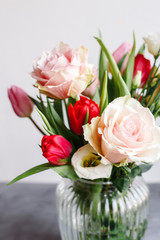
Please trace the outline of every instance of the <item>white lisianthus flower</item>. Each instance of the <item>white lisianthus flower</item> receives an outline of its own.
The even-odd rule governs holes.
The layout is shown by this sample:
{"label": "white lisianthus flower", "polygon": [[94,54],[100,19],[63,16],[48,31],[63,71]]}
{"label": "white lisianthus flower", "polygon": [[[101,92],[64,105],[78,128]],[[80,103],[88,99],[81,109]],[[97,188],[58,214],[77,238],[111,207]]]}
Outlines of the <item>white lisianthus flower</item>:
{"label": "white lisianthus flower", "polygon": [[160,49],[160,32],[156,32],[158,33],[152,33],[148,34],[148,36],[143,38],[146,44],[147,44],[148,50],[149,52],[155,56],[157,56],[158,53]]}
{"label": "white lisianthus flower", "polygon": [[109,161],[114,164],[119,164],[133,162],[141,162],[152,163],[160,158],[160,127],[156,126],[154,117],[151,113],[149,109],[144,107],[136,100],[127,96],[117,98],[108,105],[104,111],[101,117],[97,117],[92,119],[91,124],[87,124],[83,126],[85,140],[89,142],[89,143],[99,155],[103,156],[103,158]]}
{"label": "white lisianthus flower", "polygon": [[72,165],[77,175],[81,178],[88,179],[92,180],[100,178],[109,178],[111,174],[112,168],[112,164],[108,161],[102,157],[102,158],[98,155],[97,154],[95,150],[88,144],[80,148],[76,151],[72,157],[71,162]]}

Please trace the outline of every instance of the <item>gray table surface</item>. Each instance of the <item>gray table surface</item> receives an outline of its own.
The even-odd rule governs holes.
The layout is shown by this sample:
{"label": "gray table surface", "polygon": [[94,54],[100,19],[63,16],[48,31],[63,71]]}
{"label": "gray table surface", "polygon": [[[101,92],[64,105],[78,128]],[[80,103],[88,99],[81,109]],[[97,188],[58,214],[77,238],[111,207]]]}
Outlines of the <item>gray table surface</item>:
{"label": "gray table surface", "polygon": [[[0,240],[60,240],[56,210],[55,193],[56,185],[48,184],[28,184],[20,183],[14,184],[8,187],[4,183],[0,183]],[[148,228],[146,232],[144,240],[160,240],[160,184],[150,184],[151,197],[150,210],[150,214]]]}

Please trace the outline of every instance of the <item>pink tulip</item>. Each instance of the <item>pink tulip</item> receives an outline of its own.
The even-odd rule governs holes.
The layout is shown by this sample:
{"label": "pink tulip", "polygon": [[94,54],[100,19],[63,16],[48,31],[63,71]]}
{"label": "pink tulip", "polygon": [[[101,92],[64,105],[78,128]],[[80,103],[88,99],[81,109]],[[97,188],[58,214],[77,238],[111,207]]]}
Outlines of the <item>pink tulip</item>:
{"label": "pink tulip", "polygon": [[[122,43],[113,53],[114,54],[112,54],[117,64],[118,64],[123,57],[126,53],[131,51],[132,47],[132,45],[130,43],[126,42]],[[121,74],[123,74],[127,65],[128,60],[129,56],[130,55],[127,55],[122,65],[121,70]]]}
{"label": "pink tulip", "polygon": [[34,104],[32,102],[25,91],[22,89],[16,86],[12,86],[9,90],[8,88],[8,96],[9,98],[14,111],[15,112],[17,116],[22,117],[29,117],[31,114],[32,113]]}

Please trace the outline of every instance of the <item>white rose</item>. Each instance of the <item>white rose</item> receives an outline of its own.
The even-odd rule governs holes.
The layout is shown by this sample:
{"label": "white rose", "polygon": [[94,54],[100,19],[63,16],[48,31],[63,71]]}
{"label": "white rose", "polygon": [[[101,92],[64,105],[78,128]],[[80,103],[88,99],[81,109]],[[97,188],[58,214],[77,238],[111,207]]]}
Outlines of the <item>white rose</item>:
{"label": "white rose", "polygon": [[[101,160],[99,160],[100,163],[96,166],[87,166],[89,167],[84,166],[85,161],[89,161],[92,158],[98,159],[98,156],[93,154],[97,152],[88,144],[78,149],[77,152],[75,152],[71,160],[71,163],[77,175],[81,178],[89,179],[92,180],[100,178],[109,178],[112,170],[112,164],[105,159],[105,161],[103,161],[103,157]],[[91,161],[93,161],[92,159]]]}
{"label": "white rose", "polygon": [[152,33],[148,34],[148,36],[143,38],[147,45],[148,49],[149,52],[155,56],[157,55],[160,49],[160,32],[156,32],[158,33]]}
{"label": "white rose", "polygon": [[87,124],[83,126],[84,130],[84,137],[95,150],[99,154],[108,160],[112,163],[135,162],[141,162],[152,163],[160,158],[160,128],[155,125],[155,121],[153,116],[148,108],[144,108],[138,101],[128,96],[124,96],[116,99],[107,106],[103,113],[101,117],[97,117],[92,119],[91,124]]}

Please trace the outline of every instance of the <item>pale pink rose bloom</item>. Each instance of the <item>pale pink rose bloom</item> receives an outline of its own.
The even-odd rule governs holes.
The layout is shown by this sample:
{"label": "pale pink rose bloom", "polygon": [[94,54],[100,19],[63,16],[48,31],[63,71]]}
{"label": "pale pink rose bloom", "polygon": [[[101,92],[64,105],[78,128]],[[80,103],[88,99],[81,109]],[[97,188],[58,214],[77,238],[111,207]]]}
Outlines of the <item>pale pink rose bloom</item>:
{"label": "pale pink rose bloom", "polygon": [[[132,47],[132,45],[130,43],[126,42],[122,43],[113,53],[114,54],[112,54],[117,64],[118,64],[123,57],[126,53],[131,51]],[[129,54],[128,54],[125,59],[122,65],[121,69],[121,73],[123,74],[126,68],[129,56]]]}
{"label": "pale pink rose bloom", "polygon": [[99,89],[100,85],[98,74],[98,70],[94,67],[93,68],[93,73],[94,75],[92,80],[90,81],[92,82],[90,86],[85,89],[82,94],[88,97],[92,98],[94,95],[98,87]]}
{"label": "pale pink rose bloom", "polygon": [[61,42],[57,47],[50,52],[45,52],[38,58],[34,61],[33,66],[33,72],[31,73],[32,77],[37,80],[35,86],[38,87],[41,93],[53,98],[58,99],[64,99],[68,97],[77,95],[84,91],[88,84],[93,78],[93,66],[87,63],[88,55],[88,50],[83,47],[72,49],[67,45]]}
{"label": "pale pink rose bloom", "polygon": [[12,86],[9,90],[8,88],[8,96],[14,111],[15,112],[17,116],[22,117],[29,117],[31,114],[33,110],[34,105],[33,103],[28,96],[26,92],[22,89],[16,86]]}
{"label": "pale pink rose bloom", "polygon": [[152,163],[160,158],[160,128],[155,125],[155,121],[153,116],[148,108],[144,108],[138,101],[128,96],[124,96],[116,99],[107,106],[103,113],[101,117],[97,117],[92,119],[91,124],[87,124],[83,127],[85,140],[96,150],[96,152],[105,158],[109,161],[113,163],[134,162],[141,162]]}

